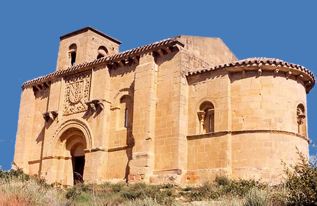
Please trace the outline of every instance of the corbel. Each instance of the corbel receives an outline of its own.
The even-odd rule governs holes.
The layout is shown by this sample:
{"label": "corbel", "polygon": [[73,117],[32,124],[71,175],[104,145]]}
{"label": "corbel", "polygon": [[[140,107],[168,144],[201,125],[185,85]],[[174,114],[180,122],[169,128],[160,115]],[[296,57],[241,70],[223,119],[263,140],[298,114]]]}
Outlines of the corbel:
{"label": "corbel", "polygon": [[242,70],[242,77],[245,77],[246,73],[246,71],[244,70]]}
{"label": "corbel", "polygon": [[93,100],[92,100],[88,102],[86,102],[87,107],[88,105],[88,110],[92,112],[92,113],[95,112],[100,111],[104,109],[104,104],[105,102],[110,103],[110,102],[103,99],[95,99]]}
{"label": "corbel", "polygon": [[138,56],[134,56],[132,57],[131,57],[133,64],[138,64],[139,62],[139,57]]}
{"label": "corbel", "polygon": [[58,115],[58,112],[56,111],[48,111],[44,113],[43,112],[43,117],[46,122],[49,122],[50,120],[54,121]]}
{"label": "corbel", "polygon": [[311,86],[312,82],[311,81],[307,81],[305,84],[305,86]]}
{"label": "corbel", "polygon": [[291,70],[290,72],[289,70],[286,74],[286,78],[289,79],[292,74]]}
{"label": "corbel", "polygon": [[115,69],[115,66],[113,62],[111,62],[107,64],[107,67],[110,69]]}
{"label": "corbel", "polygon": [[261,70],[263,69],[259,68],[258,71],[257,71],[259,76],[261,76],[263,71]]}
{"label": "corbel", "polygon": [[172,49],[170,47],[166,47],[165,49],[167,53],[167,54],[172,53]]}
{"label": "corbel", "polygon": [[125,65],[125,61],[124,60],[120,60],[116,62],[119,66],[120,67],[124,67]]}
{"label": "corbel", "polygon": [[158,57],[160,57],[164,55],[164,53],[162,49],[159,49],[154,52],[152,53],[157,54]]}
{"label": "corbel", "polygon": [[94,113],[97,109],[93,101],[88,101],[90,102],[86,102],[87,108],[88,106],[88,111],[91,111],[89,112]]}

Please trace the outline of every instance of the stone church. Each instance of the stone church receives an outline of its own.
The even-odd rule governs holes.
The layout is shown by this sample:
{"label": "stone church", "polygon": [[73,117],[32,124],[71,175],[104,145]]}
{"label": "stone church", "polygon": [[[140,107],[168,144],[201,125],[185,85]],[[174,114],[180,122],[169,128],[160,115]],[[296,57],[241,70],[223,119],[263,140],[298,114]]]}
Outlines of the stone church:
{"label": "stone church", "polygon": [[43,177],[50,183],[58,183],[62,185],[72,185],[79,182],[100,183],[107,181],[123,181],[132,182],[193,184],[211,180],[220,175],[225,175],[231,178],[254,178],[269,182],[281,181],[283,169],[281,162],[294,163],[297,159],[296,148],[307,156],[309,141],[307,130],[306,94],[311,90],[315,83],[314,74],[302,66],[271,58],[253,58],[238,60],[220,38],[216,38],[181,35],[122,52],[119,51],[120,41],[93,28],[87,27],[59,37],[60,41],[56,71],[26,82],[22,86],[22,90],[13,168],[22,168],[25,173]]}

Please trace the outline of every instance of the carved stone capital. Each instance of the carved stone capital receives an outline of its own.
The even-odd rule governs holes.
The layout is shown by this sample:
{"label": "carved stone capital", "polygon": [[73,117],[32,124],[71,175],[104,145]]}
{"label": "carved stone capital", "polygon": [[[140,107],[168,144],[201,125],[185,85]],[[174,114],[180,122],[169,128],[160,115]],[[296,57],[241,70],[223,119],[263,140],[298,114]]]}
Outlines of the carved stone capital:
{"label": "carved stone capital", "polygon": [[197,113],[199,120],[204,120],[205,114],[205,112],[203,111],[198,111]]}

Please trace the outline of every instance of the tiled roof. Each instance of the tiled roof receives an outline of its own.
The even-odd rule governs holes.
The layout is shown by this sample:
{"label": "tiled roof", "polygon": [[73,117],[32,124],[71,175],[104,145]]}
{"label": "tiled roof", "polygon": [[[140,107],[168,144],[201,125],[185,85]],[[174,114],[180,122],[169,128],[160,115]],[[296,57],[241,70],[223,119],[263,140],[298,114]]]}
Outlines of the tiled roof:
{"label": "tiled roof", "polygon": [[178,44],[182,46],[184,45],[176,39],[178,38],[176,37],[172,38],[170,38],[166,39],[143,46],[132,49],[116,54],[106,57],[99,59],[97,59],[91,62],[84,63],[70,67],[64,70],[59,70],[48,74],[25,82],[22,86],[22,88],[24,88],[31,85],[42,83],[46,81],[50,81],[58,77],[71,74],[81,72],[90,69],[90,66],[97,65],[103,63],[109,63],[130,58],[144,54],[158,49],[167,47],[172,46]]}
{"label": "tiled roof", "polygon": [[308,69],[300,65],[287,62],[279,59],[273,58],[257,57],[253,57],[255,58],[249,58],[240,60],[233,62],[227,63],[208,68],[203,68],[198,70],[192,71],[187,72],[187,76],[193,75],[210,71],[215,70],[229,68],[239,68],[243,67],[262,66],[264,65],[269,66],[273,66],[282,68],[293,69],[297,71],[307,75],[311,82],[311,87],[309,88],[312,88],[315,83],[315,77],[313,73]]}

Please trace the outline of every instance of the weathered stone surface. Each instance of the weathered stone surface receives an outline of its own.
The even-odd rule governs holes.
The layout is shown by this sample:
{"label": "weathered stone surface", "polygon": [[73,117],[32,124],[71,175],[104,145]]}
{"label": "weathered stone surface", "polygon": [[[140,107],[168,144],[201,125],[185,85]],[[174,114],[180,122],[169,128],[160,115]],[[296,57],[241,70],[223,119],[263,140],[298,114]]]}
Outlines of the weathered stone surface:
{"label": "weathered stone surface", "polygon": [[306,69],[301,66],[274,59],[249,59],[238,61],[222,41],[218,38],[184,36],[168,39],[125,52],[119,53],[119,41],[90,28],[86,28],[61,37],[60,47],[56,72],[27,82],[23,85],[14,160],[15,167],[22,168],[26,173],[43,177],[49,182],[57,182],[64,185],[71,185],[79,181],[100,183],[107,181],[125,181],[134,182],[194,184],[214,179],[217,175],[224,175],[234,178],[255,178],[274,183],[282,180],[282,161],[293,164],[296,160],[296,148],[308,156],[308,141],[306,111],[306,94],[313,86],[315,82],[314,76]]}

